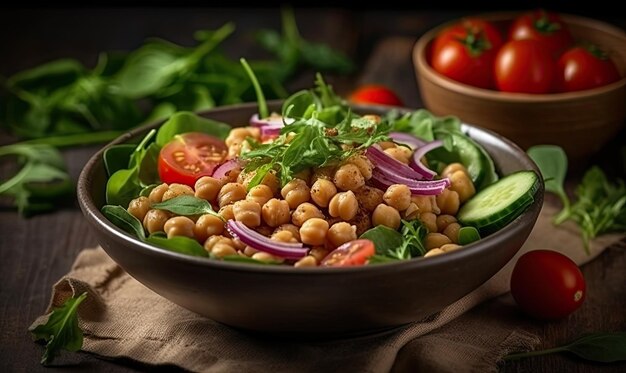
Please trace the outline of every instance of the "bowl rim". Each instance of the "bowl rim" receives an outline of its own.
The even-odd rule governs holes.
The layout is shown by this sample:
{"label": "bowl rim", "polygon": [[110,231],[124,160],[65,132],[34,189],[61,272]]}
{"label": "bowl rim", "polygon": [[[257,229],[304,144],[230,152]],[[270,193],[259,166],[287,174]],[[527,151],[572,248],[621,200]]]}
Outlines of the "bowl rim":
{"label": "bowl rim", "polygon": [[[450,26],[464,18],[480,18],[490,21],[505,21],[524,12],[490,12],[488,13],[478,13],[474,15],[454,19],[443,23],[429,30],[420,37],[414,45],[412,55],[414,63],[418,70],[417,74],[448,90],[460,94],[488,100],[522,104],[533,103],[555,103],[573,100],[579,100],[609,93],[620,89],[626,86],[626,72],[618,81],[602,86],[590,89],[578,91],[539,94],[508,92],[504,92],[493,89],[480,88],[456,81],[435,71],[426,59],[426,51],[438,32]],[[598,29],[622,39],[626,49],[626,32],[611,24],[587,17],[559,12],[560,17],[567,23],[579,24]]]}
{"label": "bowl rim", "polygon": [[[104,216],[91,197],[90,191],[92,170],[102,161],[104,151],[111,146],[121,144],[151,129],[160,126],[165,119],[143,125],[121,135],[98,150],[87,162],[80,173],[77,184],[77,198],[81,209],[86,218],[91,221],[94,227],[118,241],[123,241],[127,247],[141,254],[176,260],[189,265],[205,267],[209,269],[272,275],[321,276],[337,276],[345,274],[381,274],[394,271],[434,267],[450,262],[462,263],[465,258],[483,254],[489,247],[496,248],[516,236],[527,227],[519,222],[534,217],[532,224],[534,226],[543,204],[544,184],[538,167],[526,153],[510,140],[492,131],[476,126],[462,123],[463,132],[476,132],[493,138],[499,142],[498,146],[506,146],[518,153],[522,162],[538,175],[540,183],[535,200],[524,213],[497,232],[465,246],[462,250],[457,250],[446,254],[426,258],[422,257],[394,262],[363,266],[325,268],[327,267],[296,268],[292,266],[274,265],[265,265],[223,261],[177,253],[142,241],[117,227]],[[256,103],[243,103],[197,112],[196,114],[204,116],[227,111],[248,110],[256,107]],[[350,105],[357,111],[373,111],[382,112],[395,109],[401,112],[413,111],[416,109],[379,105],[362,105]],[[277,107],[282,101],[272,100],[267,103],[272,107]]]}

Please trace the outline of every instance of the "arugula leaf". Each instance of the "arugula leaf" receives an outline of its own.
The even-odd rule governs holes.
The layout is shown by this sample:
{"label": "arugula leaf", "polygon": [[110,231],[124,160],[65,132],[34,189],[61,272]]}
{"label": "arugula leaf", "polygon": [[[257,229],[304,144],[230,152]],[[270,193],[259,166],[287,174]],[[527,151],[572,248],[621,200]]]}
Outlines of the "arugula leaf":
{"label": "arugula leaf", "polygon": [[67,299],[60,307],[54,309],[50,315],[47,322],[30,330],[35,340],[43,340],[47,342],[44,353],[40,363],[45,365],[51,363],[60,350],[77,351],[82,347],[83,339],[83,334],[78,325],[78,307],[87,296],[87,292],[80,295],[80,296]]}
{"label": "arugula leaf", "polygon": [[522,353],[511,354],[504,357],[504,360],[516,360],[522,358],[545,355],[561,352],[569,352],[574,354],[583,359],[594,362],[609,363],[621,361],[626,361],[626,333],[622,332],[616,332],[614,333],[595,333],[581,337],[574,341],[566,345],[549,349]]}

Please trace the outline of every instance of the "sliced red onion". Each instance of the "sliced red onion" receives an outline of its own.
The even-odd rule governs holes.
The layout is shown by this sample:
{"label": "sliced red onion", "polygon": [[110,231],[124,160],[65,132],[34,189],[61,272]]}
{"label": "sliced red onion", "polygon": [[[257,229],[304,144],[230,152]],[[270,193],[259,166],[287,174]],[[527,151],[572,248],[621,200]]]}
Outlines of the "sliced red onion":
{"label": "sliced red onion", "polygon": [[409,179],[416,179],[418,180],[423,178],[422,175],[408,166],[390,156],[379,148],[378,146],[371,146],[366,150],[366,155],[375,166],[387,169],[397,174]]}
{"label": "sliced red onion", "polygon": [[265,126],[278,126],[282,127],[285,123],[289,124],[295,120],[291,118],[283,118],[280,114],[272,113],[268,118],[260,119],[258,115],[259,114],[255,114],[250,118],[249,123],[251,126],[261,128]]}
{"label": "sliced red onion", "polygon": [[302,243],[286,243],[272,240],[249,228],[242,223],[231,219],[227,223],[227,229],[231,234],[245,244],[257,250],[261,251],[280,257],[287,259],[299,259],[307,255],[308,248],[303,247]]}
{"label": "sliced red onion", "polygon": [[411,180],[393,173],[387,173],[377,167],[373,169],[371,181],[380,189],[385,190],[390,186],[394,184],[403,184],[408,186],[412,195],[437,195],[443,193],[441,192],[451,184],[448,178],[437,180]]}
{"label": "sliced red onion", "polygon": [[390,132],[389,137],[395,141],[395,142],[409,146],[410,148],[414,150],[426,144],[427,142],[407,133],[399,132]]}
{"label": "sliced red onion", "polygon": [[431,181],[437,173],[433,171],[426,167],[421,161],[421,159],[424,155],[432,150],[443,146],[443,141],[437,140],[428,143],[418,148],[415,151],[410,161],[409,166],[416,171],[426,179]]}
{"label": "sliced red onion", "polygon": [[276,125],[270,124],[272,125],[268,125],[261,127],[260,126],[261,135],[262,139],[266,139],[276,137],[280,135],[280,132],[283,127],[283,125]]}
{"label": "sliced red onion", "polygon": [[241,164],[238,158],[236,158],[227,161],[221,165],[217,168],[215,170],[213,173],[212,177],[219,179],[228,176],[229,172],[233,170],[233,169],[240,168]]}

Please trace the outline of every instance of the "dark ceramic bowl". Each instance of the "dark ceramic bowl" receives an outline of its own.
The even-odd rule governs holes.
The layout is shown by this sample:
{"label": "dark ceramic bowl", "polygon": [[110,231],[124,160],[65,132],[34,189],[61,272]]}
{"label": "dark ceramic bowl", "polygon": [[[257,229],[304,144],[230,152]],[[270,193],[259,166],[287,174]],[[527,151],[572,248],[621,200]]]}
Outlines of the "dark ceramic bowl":
{"label": "dark ceramic bowl", "polygon": [[[355,268],[295,268],[287,266],[264,266],[218,261],[179,254],[144,243],[120,230],[106,219],[100,212],[105,200],[106,175],[102,149],[91,158],[81,173],[78,184],[78,198],[84,215],[94,228],[99,242],[109,255],[133,277],[160,295],[185,308],[224,324],[246,330],[316,337],[355,335],[384,330],[422,319],[438,311],[472,291],[498,272],[517,252],[530,234],[542,206],[543,184],[529,209],[502,230],[460,250],[434,257]],[[537,170],[535,165],[520,148],[508,140],[489,131],[464,124],[464,129],[491,154],[500,173],[508,174],[518,170]],[[203,116],[238,125],[245,124],[257,108],[253,103],[206,111]],[[136,129],[120,137],[107,146],[140,139],[150,129],[160,125],[156,124]],[[386,108],[373,106],[356,106],[355,110],[365,113],[382,113]]]}

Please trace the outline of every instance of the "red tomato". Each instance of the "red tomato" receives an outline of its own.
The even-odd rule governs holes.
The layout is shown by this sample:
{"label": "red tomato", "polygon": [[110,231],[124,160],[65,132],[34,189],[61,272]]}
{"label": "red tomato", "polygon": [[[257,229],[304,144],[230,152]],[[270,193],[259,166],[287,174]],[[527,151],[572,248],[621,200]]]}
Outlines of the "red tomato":
{"label": "red tomato", "polygon": [[372,84],[364,85],[356,89],[349,97],[349,101],[356,103],[370,103],[394,106],[403,106],[402,100],[390,89],[382,85]]}
{"label": "red tomato", "polygon": [[569,258],[555,251],[543,250],[535,250],[522,255],[518,260],[514,268],[511,279],[511,292],[518,305],[528,314],[539,319],[557,319],[567,316],[581,306],[585,298],[586,292],[585,280],[578,266]]}
{"label": "red tomato", "polygon": [[457,25],[445,30],[435,39],[432,49],[431,64],[436,71],[450,78],[465,84],[483,88],[493,88],[493,66],[496,54],[502,43],[502,39],[497,29],[487,22],[475,19],[466,19]]}
{"label": "red tomato", "polygon": [[604,51],[595,46],[589,46],[587,47],[575,47],[570,49],[561,56],[557,64],[558,69],[557,74],[557,84],[560,90],[566,92],[576,91],[589,89],[609,84],[621,78],[615,65]]}
{"label": "red tomato", "polygon": [[163,147],[160,152],[158,162],[158,171],[161,181],[168,184],[173,183],[185,184],[193,187],[197,179],[203,176],[208,176],[212,175],[215,168],[224,161],[224,159],[227,154],[227,148],[225,144],[222,140],[206,134],[197,132],[191,132],[178,135]]}
{"label": "red tomato", "polygon": [[548,49],[555,58],[573,44],[573,38],[566,24],[560,18],[558,14],[541,10],[536,10],[520,15],[514,20],[509,33],[509,40],[534,40],[540,42],[544,48]]}
{"label": "red tomato", "polygon": [[345,243],[329,253],[321,262],[321,266],[334,266],[338,267],[349,266],[356,266],[363,265],[367,262],[368,258],[375,254],[375,247],[372,241],[365,239],[359,239]]}
{"label": "red tomato", "polygon": [[489,43],[492,50],[496,51],[503,45],[503,40],[500,32],[492,23],[476,18],[464,18],[458,23],[441,31],[435,39],[433,43],[432,51],[434,53],[444,44],[450,39],[466,39],[470,35],[474,35],[474,37],[484,37]]}
{"label": "red tomato", "polygon": [[548,93],[553,87],[556,65],[549,52],[543,48],[541,44],[532,40],[514,40],[506,43],[500,50],[496,57],[495,64],[495,76],[496,84],[499,90],[509,92],[534,93]]}

